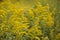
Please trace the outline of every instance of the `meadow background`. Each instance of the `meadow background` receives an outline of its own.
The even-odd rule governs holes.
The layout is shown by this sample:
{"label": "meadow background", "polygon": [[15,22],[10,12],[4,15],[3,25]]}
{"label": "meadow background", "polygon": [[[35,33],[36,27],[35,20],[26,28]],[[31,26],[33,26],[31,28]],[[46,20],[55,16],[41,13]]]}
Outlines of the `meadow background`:
{"label": "meadow background", "polygon": [[58,0],[0,0],[0,40],[60,40],[60,1]]}

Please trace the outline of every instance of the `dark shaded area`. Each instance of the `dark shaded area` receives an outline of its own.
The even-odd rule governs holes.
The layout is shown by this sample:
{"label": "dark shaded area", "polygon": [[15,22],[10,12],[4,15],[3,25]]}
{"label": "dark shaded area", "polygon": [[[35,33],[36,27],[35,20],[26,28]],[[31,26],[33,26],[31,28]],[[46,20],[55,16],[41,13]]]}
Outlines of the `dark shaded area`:
{"label": "dark shaded area", "polygon": [[0,5],[3,1],[4,0],[0,0]]}
{"label": "dark shaded area", "polygon": [[3,2],[3,0],[0,0],[0,2]]}

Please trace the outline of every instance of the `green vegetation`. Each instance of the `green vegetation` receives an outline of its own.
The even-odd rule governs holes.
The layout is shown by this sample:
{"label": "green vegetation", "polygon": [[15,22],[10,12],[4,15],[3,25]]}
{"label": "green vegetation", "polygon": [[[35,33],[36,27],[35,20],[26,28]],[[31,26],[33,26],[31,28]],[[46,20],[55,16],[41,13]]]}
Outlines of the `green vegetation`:
{"label": "green vegetation", "polygon": [[60,15],[60,4],[59,0],[0,0],[0,40],[60,40],[60,17],[59,19]]}

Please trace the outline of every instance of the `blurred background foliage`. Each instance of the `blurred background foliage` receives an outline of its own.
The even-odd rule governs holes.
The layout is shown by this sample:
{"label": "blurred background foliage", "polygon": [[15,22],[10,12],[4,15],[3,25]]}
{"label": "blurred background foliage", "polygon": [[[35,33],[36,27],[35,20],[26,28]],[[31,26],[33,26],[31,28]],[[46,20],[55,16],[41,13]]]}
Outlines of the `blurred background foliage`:
{"label": "blurred background foliage", "polygon": [[60,1],[58,0],[0,0],[0,40],[60,40],[60,17],[59,19],[60,15]]}

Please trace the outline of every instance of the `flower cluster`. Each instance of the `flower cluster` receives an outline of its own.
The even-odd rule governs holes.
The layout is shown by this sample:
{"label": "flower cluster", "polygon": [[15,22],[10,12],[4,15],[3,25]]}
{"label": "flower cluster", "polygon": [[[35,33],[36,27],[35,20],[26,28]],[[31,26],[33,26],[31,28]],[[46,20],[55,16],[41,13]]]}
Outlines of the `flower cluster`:
{"label": "flower cluster", "polygon": [[60,22],[59,24],[60,21],[59,16],[60,18],[59,14],[60,16],[60,12],[57,12],[58,9],[55,8],[57,8],[55,2],[54,4],[52,0],[51,1],[49,0],[50,1],[46,0],[42,1],[44,0],[40,1],[42,0],[28,0],[30,1],[26,0],[5,0],[7,1],[3,0],[0,4],[0,40],[59,40],[60,38],[60,27],[59,29],[60,24],[59,26]]}

